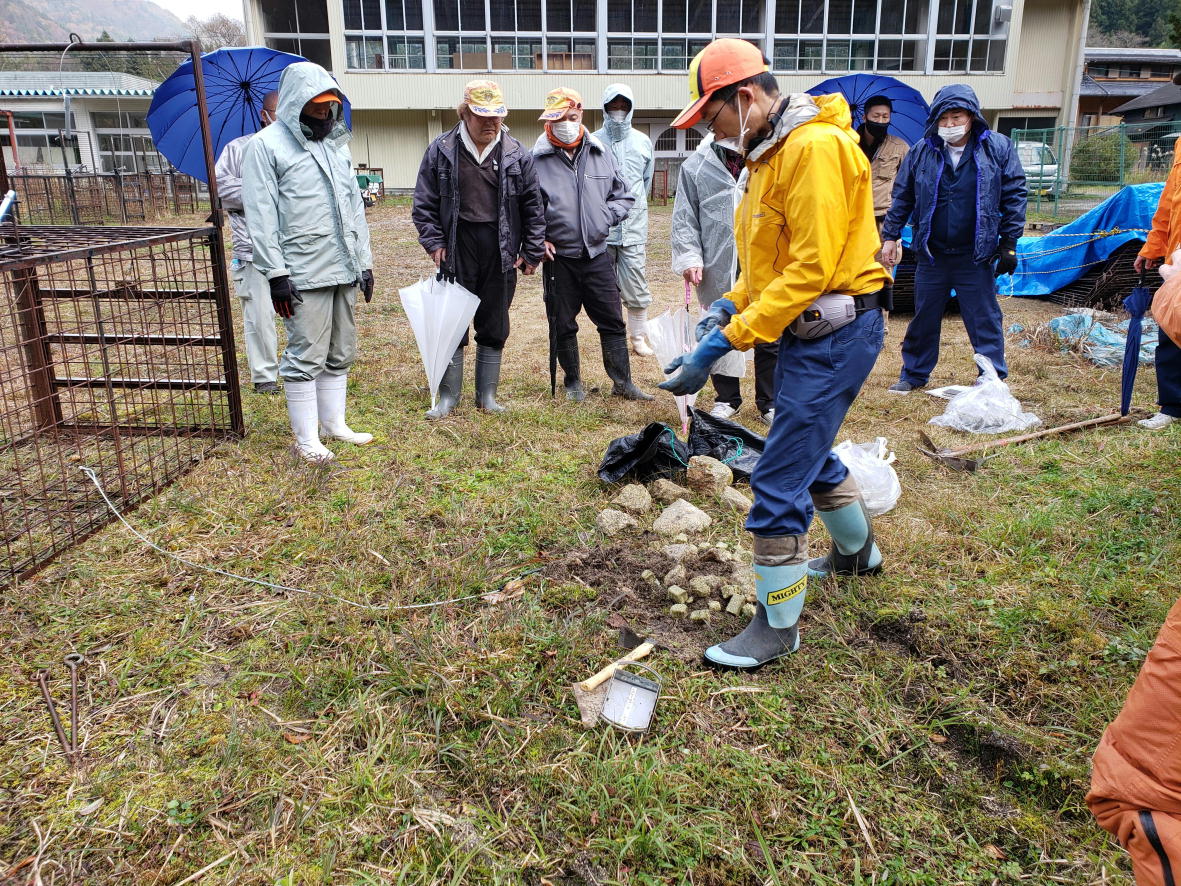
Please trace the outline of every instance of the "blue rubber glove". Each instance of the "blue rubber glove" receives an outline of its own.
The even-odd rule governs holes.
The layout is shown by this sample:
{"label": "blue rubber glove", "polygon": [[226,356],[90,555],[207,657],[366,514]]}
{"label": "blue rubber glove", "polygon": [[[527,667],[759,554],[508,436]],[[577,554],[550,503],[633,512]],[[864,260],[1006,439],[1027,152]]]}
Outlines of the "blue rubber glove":
{"label": "blue rubber glove", "polygon": [[726,326],[737,311],[736,305],[730,300],[725,298],[719,298],[712,303],[695,328],[695,338],[699,343],[713,329]]}
{"label": "blue rubber glove", "polygon": [[719,327],[714,327],[698,344],[692,352],[677,357],[663,370],[670,375],[680,369],[678,374],[657,386],[676,395],[686,395],[698,392],[705,384],[709,377],[709,370],[716,361],[734,348]]}

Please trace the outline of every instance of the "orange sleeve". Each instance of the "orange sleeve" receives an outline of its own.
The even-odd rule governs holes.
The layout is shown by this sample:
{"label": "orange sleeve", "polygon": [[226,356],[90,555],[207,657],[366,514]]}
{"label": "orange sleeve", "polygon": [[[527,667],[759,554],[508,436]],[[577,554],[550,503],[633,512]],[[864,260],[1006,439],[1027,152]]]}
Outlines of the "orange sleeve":
{"label": "orange sleeve", "polygon": [[1170,230],[1174,216],[1174,208],[1177,203],[1181,189],[1181,138],[1174,145],[1174,163],[1164,187],[1157,209],[1153,217],[1152,228],[1146,238],[1145,244],[1138,255],[1151,259],[1167,258],[1170,241],[1181,239],[1181,231]]}

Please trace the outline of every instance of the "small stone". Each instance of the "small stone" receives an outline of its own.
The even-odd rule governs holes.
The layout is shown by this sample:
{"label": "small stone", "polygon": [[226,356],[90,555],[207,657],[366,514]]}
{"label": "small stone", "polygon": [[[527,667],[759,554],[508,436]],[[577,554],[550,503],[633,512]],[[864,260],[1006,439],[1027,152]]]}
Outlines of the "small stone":
{"label": "small stone", "polygon": [[665,546],[661,549],[664,554],[672,560],[679,563],[692,553],[696,553],[695,546],[688,544],[671,544]]}
{"label": "small stone", "polygon": [[674,543],[688,543],[688,535],[684,532],[678,532],[673,538]]}
{"label": "small stone", "polygon": [[684,585],[688,583],[688,573],[684,565],[678,563],[664,575],[663,583],[665,587],[670,587],[676,585]]}
{"label": "small stone", "polygon": [[733,483],[733,472],[729,467],[720,461],[708,456],[694,456],[690,458],[686,479],[690,488],[699,491],[719,493]]}
{"label": "small stone", "polygon": [[722,490],[720,497],[723,503],[736,513],[747,514],[751,509],[753,502],[744,494],[735,488],[728,486]]}
{"label": "small stone", "polygon": [[723,577],[715,575],[703,575],[701,577],[709,588],[711,593],[718,591],[725,583],[725,579]]}
{"label": "small stone", "polygon": [[714,589],[711,583],[707,580],[705,576],[696,576],[689,583],[689,590],[698,598],[710,597]]}
{"label": "small stone", "polygon": [[735,585],[731,584],[726,584],[721,589],[721,595],[723,599],[730,599],[736,597],[744,597],[744,593]]}
{"label": "small stone", "polygon": [[663,504],[667,505],[689,494],[689,490],[667,479],[659,479],[652,482],[648,487],[651,496]]}
{"label": "small stone", "polygon": [[719,550],[728,550],[730,546],[725,541],[715,543],[715,548]]}
{"label": "small stone", "polygon": [[658,588],[662,588],[663,586],[659,579],[651,569],[645,569],[641,574],[641,580],[651,586]]}
{"label": "small stone", "polygon": [[701,610],[696,610],[690,613],[689,618],[691,621],[702,622],[710,622],[710,611],[707,609],[699,609]]}
{"label": "small stone", "polygon": [[757,611],[755,605],[752,603],[746,603],[742,609],[742,614],[749,618],[754,618]]}
{"label": "small stone", "polygon": [[678,603],[669,607],[669,614],[674,617],[679,618],[686,618],[688,615],[688,608],[686,604],[682,603]]}
{"label": "small stone", "polygon": [[644,514],[653,507],[653,500],[647,489],[642,484],[627,484],[611,502],[624,511],[633,514]]}
{"label": "small stone", "polygon": [[710,600],[707,604],[707,608],[712,612],[716,612],[720,611],[722,607],[720,602],[716,600]]}
{"label": "small stone", "polygon": [[654,522],[653,529],[663,535],[676,535],[682,533],[702,531],[712,523],[710,516],[684,499],[679,499],[672,504],[668,506]]}
{"label": "small stone", "polygon": [[639,526],[637,522],[631,515],[613,509],[603,509],[596,517],[596,527],[604,534],[608,536],[614,536],[628,529]]}
{"label": "small stone", "polygon": [[740,595],[733,595],[730,599],[725,611],[731,615],[738,615],[742,610],[745,604],[744,596]]}
{"label": "small stone", "polygon": [[685,604],[689,603],[689,592],[682,588],[675,585],[667,589],[667,596],[676,603]]}

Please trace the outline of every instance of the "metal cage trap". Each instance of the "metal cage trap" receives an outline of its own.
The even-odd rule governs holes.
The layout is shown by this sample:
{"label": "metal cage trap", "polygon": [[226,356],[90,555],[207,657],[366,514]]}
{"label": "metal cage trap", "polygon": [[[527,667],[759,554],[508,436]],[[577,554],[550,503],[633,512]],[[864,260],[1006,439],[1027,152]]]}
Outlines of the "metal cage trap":
{"label": "metal cage trap", "polygon": [[[128,508],[156,493],[190,469],[220,442],[244,434],[220,216],[216,208],[211,227],[181,228],[22,225],[12,219],[0,220],[0,586],[32,572],[112,519],[103,497],[80,468],[91,467],[117,507]],[[186,53],[199,70],[199,44],[182,43],[169,47]],[[9,188],[0,159],[0,195]],[[136,44],[103,44],[108,49],[136,49]],[[206,148],[212,173],[211,143],[206,130]],[[217,208],[216,187],[211,186],[211,202]],[[62,46],[44,46],[43,50],[61,52]]]}

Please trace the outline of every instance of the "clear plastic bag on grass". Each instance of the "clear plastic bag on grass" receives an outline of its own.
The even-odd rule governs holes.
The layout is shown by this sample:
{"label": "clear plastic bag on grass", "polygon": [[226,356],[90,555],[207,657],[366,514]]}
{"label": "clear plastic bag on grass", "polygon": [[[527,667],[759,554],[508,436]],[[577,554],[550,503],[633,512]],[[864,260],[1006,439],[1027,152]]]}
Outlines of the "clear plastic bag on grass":
{"label": "clear plastic bag on grass", "polygon": [[894,508],[902,492],[900,482],[893,465],[895,454],[889,450],[886,437],[877,437],[874,441],[860,444],[847,440],[835,447],[833,451],[847,467],[857,482],[867,509],[871,515],[878,516],[886,513]]}
{"label": "clear plastic bag on grass", "polygon": [[1035,414],[1022,411],[1021,404],[1011,393],[1007,384],[1000,379],[991,361],[980,354],[975,354],[974,359],[982,374],[975,385],[952,399],[943,414],[931,419],[929,423],[971,433],[989,434],[1024,430],[1041,424],[1041,420]]}

